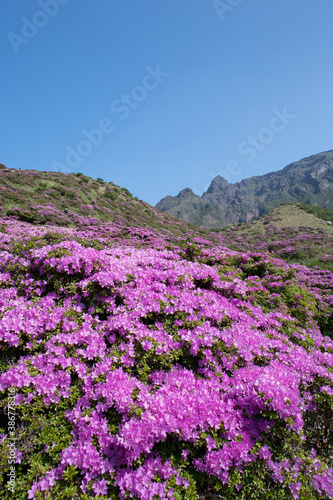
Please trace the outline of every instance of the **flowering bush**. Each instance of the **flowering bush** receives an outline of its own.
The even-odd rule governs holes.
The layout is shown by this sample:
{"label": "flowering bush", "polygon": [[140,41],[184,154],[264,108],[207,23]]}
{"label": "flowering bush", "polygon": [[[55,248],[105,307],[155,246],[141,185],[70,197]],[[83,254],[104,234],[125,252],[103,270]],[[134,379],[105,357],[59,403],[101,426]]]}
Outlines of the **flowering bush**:
{"label": "flowering bush", "polygon": [[[95,226],[85,222],[81,229],[42,228],[4,218],[4,229],[0,234],[0,340],[2,350],[0,380],[2,414],[0,428],[2,498],[31,499],[186,499],[213,498],[236,499],[316,499],[333,498],[333,345],[332,334],[333,274],[289,264],[262,253],[232,251],[198,237],[190,244],[160,236],[149,229],[120,227],[117,223]],[[15,495],[9,490],[8,456],[12,436],[8,434],[6,408],[9,395],[14,393],[15,412],[16,474]]]}

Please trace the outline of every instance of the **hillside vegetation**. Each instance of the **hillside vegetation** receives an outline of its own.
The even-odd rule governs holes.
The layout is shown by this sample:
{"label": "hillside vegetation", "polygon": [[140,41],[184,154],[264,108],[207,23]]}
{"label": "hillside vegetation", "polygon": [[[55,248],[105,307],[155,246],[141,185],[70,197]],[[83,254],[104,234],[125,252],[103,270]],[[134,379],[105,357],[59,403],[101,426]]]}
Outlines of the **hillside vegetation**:
{"label": "hillside vegetation", "polygon": [[[19,220],[41,225],[48,224],[69,227],[87,224],[91,225],[109,222],[113,222],[133,227],[146,227],[160,229],[166,228],[173,232],[179,233],[175,219],[167,214],[163,214],[143,201],[135,197],[125,188],[115,185],[111,182],[105,182],[101,179],[96,180],[82,174],[65,174],[57,172],[41,172],[34,170],[22,170],[8,169],[0,163],[0,203],[3,214],[10,216],[16,216]],[[188,224],[181,223],[182,229],[195,229]],[[207,233],[195,227],[196,232]],[[68,214],[63,213],[67,208]]]}
{"label": "hillside vegetation", "polygon": [[302,204],[282,204],[265,216],[250,222],[226,228],[219,233],[227,239],[229,248],[244,250],[268,251],[288,262],[298,262],[311,267],[315,266],[333,270],[333,210],[325,210],[320,207]]}
{"label": "hillside vegetation", "polygon": [[[234,228],[221,234],[205,232],[155,210],[117,186],[117,200],[105,199],[105,190],[115,190],[113,185],[76,175],[11,171],[2,173],[4,182],[0,237],[0,496],[5,500],[92,500],[221,500],[324,500],[333,498],[333,274],[329,269],[309,268],[280,258],[267,247],[270,233],[294,226],[294,234],[310,221],[317,235],[330,241],[330,225],[295,205],[282,206],[267,217],[247,226]],[[280,240],[270,239],[272,245],[287,239],[283,231]],[[73,193],[69,204],[68,197],[65,187]],[[81,208],[87,203],[98,208]],[[42,181],[41,193],[35,191]]]}

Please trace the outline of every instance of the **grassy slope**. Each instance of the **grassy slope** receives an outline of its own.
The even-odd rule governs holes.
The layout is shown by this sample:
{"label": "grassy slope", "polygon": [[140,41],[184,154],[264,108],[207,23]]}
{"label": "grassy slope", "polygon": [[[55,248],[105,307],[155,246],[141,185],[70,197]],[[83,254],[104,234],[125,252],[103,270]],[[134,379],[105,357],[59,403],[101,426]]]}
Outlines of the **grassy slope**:
{"label": "grassy slope", "polygon": [[[287,227],[291,232],[293,227],[295,232],[297,232],[303,228],[306,228],[310,231],[315,229],[316,230],[323,231],[324,234],[331,235],[333,234],[333,227],[327,224],[327,222],[317,217],[317,216],[302,209],[300,205],[296,204],[283,204],[273,210],[268,214],[254,221],[240,225],[241,228],[247,229],[249,236],[253,236],[266,234],[268,230],[276,227],[282,229]],[[333,210],[332,212],[332,219],[333,217]]]}
{"label": "grassy slope", "polygon": [[[12,169],[0,168],[0,205],[3,209],[2,214],[16,216],[21,220],[38,224],[51,223],[55,225],[72,227],[83,221],[79,217],[89,218],[91,222],[114,222],[133,227],[150,227],[158,230],[165,229],[177,234],[193,230],[203,235],[208,235],[208,231],[199,229],[184,222],[179,221],[171,216],[160,212],[143,201],[135,197],[126,189],[115,185],[111,182],[98,181],[81,174],[64,174],[56,172],[41,172],[33,170],[19,171]],[[63,212],[67,207],[68,215]]]}
{"label": "grassy slope", "polygon": [[[332,261],[330,257],[333,253],[333,226],[328,223],[329,214],[333,218],[333,211],[326,210],[324,216],[326,220],[318,217],[315,213],[322,214],[320,210],[315,207],[296,204],[284,204],[275,208],[268,214],[256,220],[236,226],[231,226],[222,230],[222,234],[232,242],[231,247],[239,250],[254,249],[272,251],[280,257],[290,262],[299,262],[308,266],[317,266],[332,269]],[[315,212],[311,214],[303,208]]]}

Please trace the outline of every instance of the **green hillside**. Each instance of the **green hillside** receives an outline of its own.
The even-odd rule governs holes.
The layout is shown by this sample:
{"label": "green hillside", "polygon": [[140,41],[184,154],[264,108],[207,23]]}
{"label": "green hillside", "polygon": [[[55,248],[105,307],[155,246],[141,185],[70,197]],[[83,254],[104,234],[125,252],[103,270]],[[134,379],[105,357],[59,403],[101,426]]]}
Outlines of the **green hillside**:
{"label": "green hillside", "polygon": [[326,210],[316,206],[301,204],[282,204],[274,209],[268,214],[251,222],[225,228],[219,233],[227,238],[230,247],[239,250],[256,250],[274,252],[275,256],[280,257],[289,262],[298,262],[308,266],[317,266],[332,269],[333,265],[333,224],[333,210]]}
{"label": "green hillside", "polygon": [[161,230],[163,229],[174,234],[180,234],[187,230],[207,234],[207,231],[196,228],[189,224],[179,221],[168,214],[163,214],[143,201],[135,197],[125,188],[118,186],[111,182],[105,182],[101,179],[96,180],[80,173],[74,174],[65,174],[57,172],[42,172],[34,170],[22,170],[8,169],[0,163],[0,204],[3,214],[9,216],[16,216],[19,220],[36,224],[49,224],[68,227],[75,227],[86,223],[88,217],[90,225],[111,222],[121,223],[126,226],[135,227],[148,227]]}

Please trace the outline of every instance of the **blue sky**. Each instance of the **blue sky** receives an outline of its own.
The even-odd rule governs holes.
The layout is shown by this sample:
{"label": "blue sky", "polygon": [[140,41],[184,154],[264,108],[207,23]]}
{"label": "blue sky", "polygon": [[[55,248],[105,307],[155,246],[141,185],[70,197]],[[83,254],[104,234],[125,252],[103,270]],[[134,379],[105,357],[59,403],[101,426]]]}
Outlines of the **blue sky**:
{"label": "blue sky", "polygon": [[280,169],[291,162],[333,148],[333,0],[217,0],[140,0],[11,0],[0,2],[0,21],[1,31],[0,54],[2,63],[1,94],[0,162],[11,168],[80,172],[95,178],[99,177],[127,188],[136,196],[153,205],[168,194],[175,195],[183,188],[190,187],[198,194],[202,194],[216,175],[222,175],[230,182]]}

